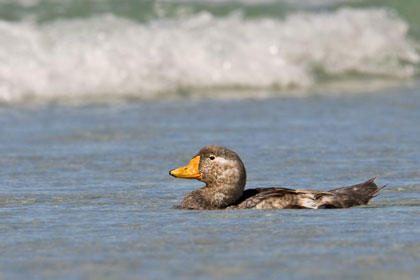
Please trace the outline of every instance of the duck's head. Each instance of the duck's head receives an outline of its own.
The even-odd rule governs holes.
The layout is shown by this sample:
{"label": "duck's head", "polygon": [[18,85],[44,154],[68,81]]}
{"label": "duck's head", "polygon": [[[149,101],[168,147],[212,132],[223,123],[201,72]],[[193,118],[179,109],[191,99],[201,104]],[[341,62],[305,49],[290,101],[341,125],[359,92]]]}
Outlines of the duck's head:
{"label": "duck's head", "polygon": [[188,165],[180,168],[171,170],[169,174],[178,178],[197,179],[203,182],[205,182],[207,187],[213,187],[227,189],[225,190],[233,189],[241,195],[245,186],[246,180],[246,171],[243,163],[236,153],[224,147],[215,145],[210,145],[201,149],[197,155],[193,157]]}

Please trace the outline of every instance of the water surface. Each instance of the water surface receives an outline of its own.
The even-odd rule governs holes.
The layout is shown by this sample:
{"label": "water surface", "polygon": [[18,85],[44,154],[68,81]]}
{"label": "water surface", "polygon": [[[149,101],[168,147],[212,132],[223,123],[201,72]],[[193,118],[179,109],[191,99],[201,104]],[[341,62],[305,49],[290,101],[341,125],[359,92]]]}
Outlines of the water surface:
{"label": "water surface", "polygon": [[[178,100],[78,106],[25,104],[0,107],[0,279],[251,279],[259,278],[276,279],[415,279],[419,276],[420,244],[420,171],[419,112],[420,97],[418,88],[402,88],[379,93],[338,96],[321,96],[259,100]],[[327,190],[336,187],[355,184],[376,176],[378,185],[388,184],[387,188],[366,207],[337,210],[187,211],[169,209],[193,189],[202,186],[201,182],[175,179],[167,175],[169,170],[187,163],[200,148],[208,144],[225,145],[238,152],[247,167],[249,188],[277,186]]]}

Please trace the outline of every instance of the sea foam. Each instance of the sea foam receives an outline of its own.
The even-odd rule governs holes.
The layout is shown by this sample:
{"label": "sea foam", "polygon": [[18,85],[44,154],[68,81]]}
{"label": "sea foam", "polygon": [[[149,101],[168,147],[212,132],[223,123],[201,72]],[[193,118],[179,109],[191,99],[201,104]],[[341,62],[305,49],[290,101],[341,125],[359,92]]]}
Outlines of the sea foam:
{"label": "sea foam", "polygon": [[146,23],[135,22],[112,15],[96,16],[88,19],[62,20],[41,24],[37,23],[0,21],[0,102],[18,102],[28,100],[97,100],[132,97],[139,98],[158,98],[203,90],[210,92],[220,89],[275,89],[279,91],[292,88],[308,90],[321,84],[324,79],[342,79],[348,75],[372,78],[410,79],[418,74],[419,54],[414,41],[409,38],[407,24],[397,16],[385,9],[360,9],[342,8],[332,13],[295,12],[283,19],[264,18],[260,19],[245,18],[239,13],[220,18],[205,12],[173,19],[154,19]]}

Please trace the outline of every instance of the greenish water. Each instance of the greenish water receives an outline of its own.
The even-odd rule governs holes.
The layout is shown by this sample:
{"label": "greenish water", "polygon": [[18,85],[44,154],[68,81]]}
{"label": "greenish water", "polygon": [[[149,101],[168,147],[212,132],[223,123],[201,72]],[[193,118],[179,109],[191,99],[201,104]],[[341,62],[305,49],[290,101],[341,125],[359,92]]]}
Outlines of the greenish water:
{"label": "greenish water", "polygon": [[342,7],[367,8],[386,8],[394,11],[408,22],[414,35],[419,39],[420,23],[417,13],[420,9],[420,3],[415,0],[396,1],[390,0],[337,0],[326,0],[298,2],[284,0],[274,1],[237,1],[233,0],[217,1],[175,0],[171,1],[153,0],[136,1],[132,0],[125,0],[117,2],[110,0],[100,0],[80,1],[76,0],[66,1],[45,0],[25,1],[1,0],[0,5],[0,18],[7,20],[19,21],[26,16],[33,15],[38,20],[43,22],[66,18],[85,18],[105,13],[112,13],[120,17],[127,18],[142,22],[146,22],[154,18],[171,17],[176,17],[180,15],[199,13],[205,11],[220,17],[226,16],[233,12],[241,12],[248,18],[269,17],[280,18],[297,11],[312,11],[319,12],[327,10],[333,11]]}
{"label": "greenish water", "polygon": [[[151,101],[143,103],[75,106],[55,105],[20,105],[0,107],[0,186],[0,279],[260,279],[319,279],[416,279],[419,273],[420,245],[420,228],[418,222],[420,211],[420,155],[419,142],[420,96],[417,87],[372,94],[228,101],[206,100]],[[201,182],[175,179],[168,175],[168,170],[185,163],[203,146],[211,143],[225,145],[238,152],[247,167],[249,188],[277,186],[316,189],[326,189],[358,183],[375,176],[379,185],[388,184],[387,188],[366,207],[339,210],[185,211],[169,209],[178,204],[187,193],[201,186]]]}

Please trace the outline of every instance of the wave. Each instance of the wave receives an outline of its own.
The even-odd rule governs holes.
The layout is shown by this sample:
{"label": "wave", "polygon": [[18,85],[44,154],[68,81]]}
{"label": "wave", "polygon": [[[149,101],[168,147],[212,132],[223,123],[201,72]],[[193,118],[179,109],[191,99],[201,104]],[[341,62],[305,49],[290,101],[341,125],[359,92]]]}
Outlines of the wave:
{"label": "wave", "polygon": [[328,13],[294,12],[282,19],[264,18],[246,18],[238,12],[219,18],[205,11],[180,18],[154,19],[147,22],[138,22],[112,15],[100,15],[83,19],[69,19],[43,23],[0,21],[0,102],[6,103],[30,100],[77,100],[127,98],[160,98],[164,96],[182,96],[197,91],[257,89],[282,91],[292,89],[309,91],[332,80],[341,81],[375,79],[405,80],[417,77],[420,58],[417,42],[409,37],[407,23],[396,15],[383,8],[369,9],[343,8]]}

